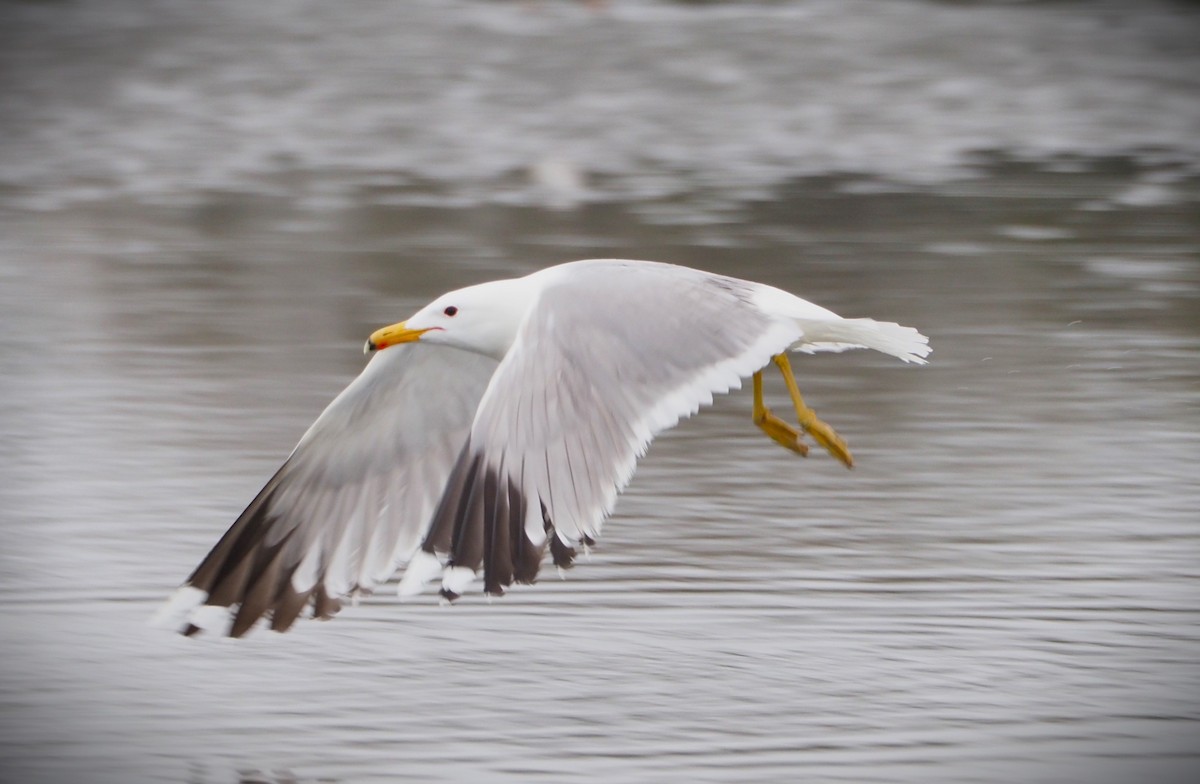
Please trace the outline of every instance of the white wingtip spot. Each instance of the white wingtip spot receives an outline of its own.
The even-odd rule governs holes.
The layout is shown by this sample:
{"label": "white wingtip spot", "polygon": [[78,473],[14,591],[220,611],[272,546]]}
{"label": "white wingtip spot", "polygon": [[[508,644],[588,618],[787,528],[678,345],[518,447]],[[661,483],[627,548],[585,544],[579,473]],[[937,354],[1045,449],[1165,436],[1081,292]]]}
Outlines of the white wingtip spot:
{"label": "white wingtip spot", "polygon": [[425,585],[442,574],[443,565],[437,557],[423,550],[418,550],[410,561],[398,586],[397,591],[398,596],[402,599],[410,598],[419,595],[423,590]]}
{"label": "white wingtip spot", "polygon": [[231,608],[211,605],[202,605],[191,612],[187,620],[191,624],[203,631],[213,633],[222,637],[227,636],[232,628],[234,616]]}
{"label": "white wingtip spot", "polygon": [[450,566],[445,568],[443,575],[442,590],[458,595],[463,595],[475,580],[476,576],[475,571],[467,567],[455,566]]}
{"label": "white wingtip spot", "polygon": [[189,585],[185,585],[176,590],[167,600],[151,617],[147,622],[151,627],[176,631],[183,631],[191,621],[191,617],[208,597],[208,593],[204,591]]}

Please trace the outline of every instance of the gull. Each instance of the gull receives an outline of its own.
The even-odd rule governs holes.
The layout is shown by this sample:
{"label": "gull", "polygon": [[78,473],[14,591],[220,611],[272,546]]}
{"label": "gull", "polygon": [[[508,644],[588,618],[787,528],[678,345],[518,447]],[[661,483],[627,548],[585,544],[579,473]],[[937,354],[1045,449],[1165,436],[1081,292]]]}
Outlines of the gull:
{"label": "gull", "polygon": [[[642,261],[602,259],[565,263],[518,278],[478,284],[442,295],[407,320],[373,332],[364,349],[374,354],[361,374],[335,398],[302,437],[292,453],[156,617],[157,623],[190,635],[204,629],[239,638],[264,617],[274,631],[286,631],[305,610],[318,619],[333,617],[345,599],[369,594],[404,565],[399,596],[411,597],[439,578],[442,598],[452,602],[480,579],[486,595],[501,595],[510,585],[534,582],[547,549],[559,569],[570,567],[579,547],[593,543],[653,437],[752,377],[752,422],[776,443],[799,455],[807,455],[806,434],[849,468],[854,461],[843,439],[804,402],[791,369],[788,351],[812,352],[867,348],[922,365],[931,347],[916,329],[866,318],[847,318],[772,286],[674,265]],[[763,401],[763,372],[773,366],[783,375],[796,416],[794,425],[772,412]]]}

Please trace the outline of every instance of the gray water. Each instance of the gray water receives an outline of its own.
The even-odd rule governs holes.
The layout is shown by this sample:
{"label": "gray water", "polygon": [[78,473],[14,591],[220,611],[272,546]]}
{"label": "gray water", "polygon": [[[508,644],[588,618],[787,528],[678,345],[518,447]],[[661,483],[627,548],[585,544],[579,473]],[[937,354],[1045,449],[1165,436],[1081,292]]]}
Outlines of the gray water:
{"label": "gray water", "polygon": [[[26,3],[0,9],[0,781],[9,782],[1011,782],[1191,782],[1200,763],[1200,25],[1194,4],[811,2],[769,4],[311,3]],[[452,287],[597,255],[669,260],[775,284],[839,311],[914,324],[932,337],[933,364],[917,369],[865,352],[796,361],[806,398],[849,441],[859,465],[850,473],[824,454],[801,460],[769,443],[750,423],[748,393],[735,393],[656,441],[589,560],[500,600],[399,603],[388,589],[326,622],[234,641],[180,638],[144,624],[284,458],[319,409],[361,368],[363,337]]]}

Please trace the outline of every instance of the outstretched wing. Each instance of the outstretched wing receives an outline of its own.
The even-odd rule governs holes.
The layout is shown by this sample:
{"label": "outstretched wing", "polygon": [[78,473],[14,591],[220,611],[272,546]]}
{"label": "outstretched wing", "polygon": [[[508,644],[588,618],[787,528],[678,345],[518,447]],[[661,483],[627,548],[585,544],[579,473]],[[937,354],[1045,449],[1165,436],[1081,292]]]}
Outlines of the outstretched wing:
{"label": "outstretched wing", "polygon": [[729,391],[801,336],[793,320],[772,319],[753,304],[754,284],[667,265],[592,260],[547,270],[542,292],[488,386],[435,514],[421,557],[430,562],[434,556],[446,563],[442,584],[443,595],[454,599],[483,571],[485,592],[499,594],[509,584],[534,580],[547,539],[557,565],[570,565],[576,544],[594,539],[653,436],[712,401],[713,394]]}
{"label": "outstretched wing", "polygon": [[362,373],[325,410],[298,442],[295,450],[160,613],[159,620],[189,634],[202,627],[227,625],[232,616],[231,636],[240,636],[266,613],[274,630],[285,631],[308,605],[316,616],[329,617],[339,609],[341,599],[356,592],[368,592],[410,558],[428,530],[432,512],[463,444],[480,399],[497,364],[494,359],[444,346],[405,344],[375,354]]}

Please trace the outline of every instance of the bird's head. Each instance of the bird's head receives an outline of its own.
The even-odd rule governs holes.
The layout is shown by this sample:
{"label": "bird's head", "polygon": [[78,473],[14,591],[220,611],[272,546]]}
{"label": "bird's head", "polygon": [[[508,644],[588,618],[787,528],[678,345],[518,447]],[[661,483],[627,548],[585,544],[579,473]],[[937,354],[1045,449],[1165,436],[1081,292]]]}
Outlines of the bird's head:
{"label": "bird's head", "polygon": [[517,331],[535,295],[526,278],[483,283],[444,294],[406,320],[377,330],[369,338],[364,348],[366,352],[381,350],[396,344],[414,342],[446,344],[501,359],[515,340]]}

